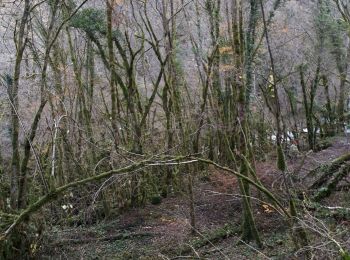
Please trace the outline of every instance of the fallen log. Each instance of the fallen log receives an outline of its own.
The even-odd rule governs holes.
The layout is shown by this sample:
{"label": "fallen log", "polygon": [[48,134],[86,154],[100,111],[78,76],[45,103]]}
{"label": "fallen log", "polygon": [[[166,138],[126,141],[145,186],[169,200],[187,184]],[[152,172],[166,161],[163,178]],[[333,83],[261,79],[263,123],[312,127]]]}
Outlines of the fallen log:
{"label": "fallen log", "polygon": [[341,167],[341,168],[336,174],[332,180],[325,186],[320,188],[314,197],[314,201],[319,201],[325,198],[330,196],[333,191],[335,191],[337,186],[340,182],[342,180],[349,174],[350,170],[350,164],[346,164],[342,166]]}
{"label": "fallen log", "polygon": [[309,172],[307,176],[314,175],[315,175],[319,173],[322,175],[309,187],[310,190],[314,190],[319,188],[325,185],[333,175],[335,173],[340,169],[343,164],[350,160],[350,153],[341,156],[337,158],[330,162],[331,163],[321,165],[313,170]]}
{"label": "fallen log", "polygon": [[183,255],[184,254],[190,253],[194,249],[199,249],[204,247],[208,245],[212,245],[220,241],[225,239],[236,235],[239,234],[240,230],[240,225],[236,223],[229,223],[221,227],[206,234],[201,235],[201,236],[178,248],[175,248],[173,253],[179,254]]}

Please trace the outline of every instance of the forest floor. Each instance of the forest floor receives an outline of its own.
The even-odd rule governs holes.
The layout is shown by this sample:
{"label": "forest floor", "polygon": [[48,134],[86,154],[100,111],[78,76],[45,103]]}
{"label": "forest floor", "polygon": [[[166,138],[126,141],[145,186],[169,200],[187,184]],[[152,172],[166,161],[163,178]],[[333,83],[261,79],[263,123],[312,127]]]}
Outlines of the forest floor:
{"label": "forest floor", "polygon": [[[148,204],[142,208],[132,209],[121,215],[100,222],[91,226],[67,227],[56,227],[47,234],[47,244],[43,249],[42,259],[216,259],[303,259],[302,254],[295,252],[289,233],[288,225],[280,214],[259,199],[253,199],[256,222],[265,246],[260,250],[253,242],[248,244],[240,240],[239,232],[242,212],[241,203],[236,177],[209,167],[208,172],[208,178],[196,179],[195,190],[195,205],[197,225],[197,232],[193,236],[189,222],[188,198],[182,194],[163,199],[159,205]],[[331,245],[330,239],[321,235],[324,230],[322,223],[328,228],[326,233],[350,250],[350,220],[349,216],[336,217],[329,213],[312,211],[310,215],[315,222],[310,221],[308,233],[314,259],[334,259],[334,253],[338,250]],[[328,162],[350,151],[350,146],[345,138],[333,138],[331,147],[316,153],[309,153],[302,164],[302,156],[288,162],[289,172],[298,171],[294,173],[297,180],[295,184],[298,190],[305,191],[317,176],[308,176],[309,172],[318,166]],[[272,153],[265,162],[257,162],[257,173],[264,185],[281,197],[285,196],[281,174],[277,170],[275,164],[275,158]],[[321,202],[323,206],[342,207],[350,208],[350,195],[348,190],[339,190]],[[253,196],[260,197],[254,192]],[[314,230],[319,228],[318,232]]]}

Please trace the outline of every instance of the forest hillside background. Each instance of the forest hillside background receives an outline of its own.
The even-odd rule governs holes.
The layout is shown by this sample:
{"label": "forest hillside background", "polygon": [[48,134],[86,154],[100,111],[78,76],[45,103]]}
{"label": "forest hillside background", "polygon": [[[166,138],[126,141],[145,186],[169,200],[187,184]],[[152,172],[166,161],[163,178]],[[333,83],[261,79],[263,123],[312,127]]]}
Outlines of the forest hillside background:
{"label": "forest hillside background", "polygon": [[341,259],[350,260],[350,176],[350,109],[349,74],[350,52],[350,2],[346,0],[34,0],[0,1],[0,259]]}

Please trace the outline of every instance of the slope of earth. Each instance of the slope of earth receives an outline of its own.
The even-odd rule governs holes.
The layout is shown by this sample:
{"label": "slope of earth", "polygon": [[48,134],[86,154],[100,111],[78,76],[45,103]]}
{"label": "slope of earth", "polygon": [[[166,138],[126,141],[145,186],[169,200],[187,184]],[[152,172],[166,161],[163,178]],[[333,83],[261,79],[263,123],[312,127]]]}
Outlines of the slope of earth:
{"label": "slope of earth", "polygon": [[[253,191],[252,200],[258,228],[261,233],[264,243],[264,248],[258,249],[254,243],[246,243],[240,240],[239,234],[242,209],[236,177],[213,168],[208,168],[209,177],[204,180],[197,179],[195,186],[195,203],[197,227],[197,231],[192,235],[189,220],[189,201],[187,195],[181,194],[165,199],[158,205],[147,205],[142,208],[132,209],[121,215],[100,222],[92,226],[83,226],[66,228],[56,227],[46,234],[46,241],[45,246],[41,248],[42,259],[303,259],[302,252],[294,252],[293,245],[288,232],[288,226],[283,217],[267,204],[260,200],[260,195]],[[305,211],[305,221],[310,221],[306,226],[308,230],[311,251],[315,259],[334,259],[338,249],[332,246],[331,238],[336,240],[345,248],[350,248],[350,228],[348,220],[332,218],[328,215],[318,215],[319,219],[315,218],[313,212]],[[350,146],[345,138],[334,138],[331,147],[317,153],[308,153],[289,160],[289,171],[297,177],[295,185],[300,190],[306,189],[316,176],[309,177],[308,172],[320,165],[330,161],[350,151]],[[276,169],[274,159],[272,155],[270,160],[257,163],[257,173],[262,182],[281,198],[287,196],[284,190],[283,177]],[[349,196],[347,191],[340,191],[325,200],[326,205],[349,207]]]}

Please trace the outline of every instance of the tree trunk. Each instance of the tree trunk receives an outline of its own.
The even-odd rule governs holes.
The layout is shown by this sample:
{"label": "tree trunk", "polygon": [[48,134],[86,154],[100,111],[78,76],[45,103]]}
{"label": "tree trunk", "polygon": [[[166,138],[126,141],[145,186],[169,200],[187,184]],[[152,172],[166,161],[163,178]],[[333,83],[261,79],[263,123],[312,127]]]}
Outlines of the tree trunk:
{"label": "tree trunk", "polygon": [[21,69],[21,64],[23,59],[23,55],[27,44],[27,39],[25,38],[27,22],[30,14],[30,0],[25,0],[24,5],[24,9],[19,28],[18,34],[15,38],[16,48],[17,52],[16,54],[15,67],[14,72],[13,81],[9,87],[10,94],[10,98],[12,114],[11,116],[12,120],[11,130],[12,136],[12,151],[11,174],[10,204],[12,209],[17,209],[18,205],[18,183],[20,175],[20,165],[19,142],[19,117],[18,113],[19,105],[19,99],[18,94],[19,84]]}

